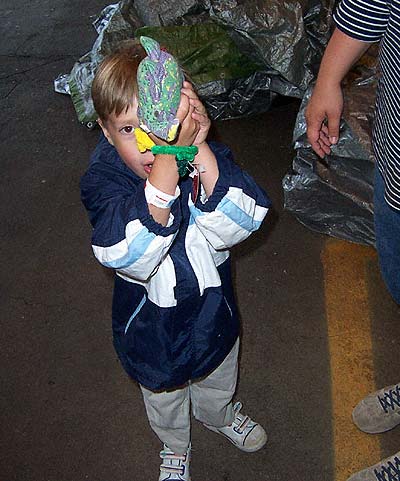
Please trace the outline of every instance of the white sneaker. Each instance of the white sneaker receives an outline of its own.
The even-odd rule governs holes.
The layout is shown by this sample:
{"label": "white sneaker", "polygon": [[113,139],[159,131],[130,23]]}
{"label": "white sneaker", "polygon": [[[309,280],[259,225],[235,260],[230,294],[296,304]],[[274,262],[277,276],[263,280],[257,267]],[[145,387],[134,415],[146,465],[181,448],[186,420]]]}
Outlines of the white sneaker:
{"label": "white sneaker", "polygon": [[203,425],[212,431],[223,435],[237,447],[243,451],[248,452],[254,452],[262,448],[265,444],[267,440],[267,435],[262,426],[256,423],[248,416],[240,414],[242,406],[241,402],[236,402],[234,406],[235,418],[232,424],[227,426],[218,428],[205,424]]}
{"label": "white sneaker", "polygon": [[400,473],[400,451],[398,453],[392,456],[387,458],[372,466],[356,473],[350,477],[347,481],[395,481],[399,479]]}
{"label": "white sneaker", "polygon": [[354,409],[352,414],[353,420],[357,427],[364,432],[373,434],[385,432],[392,429],[400,423],[400,382],[399,384],[386,387],[379,390],[369,395],[359,402]]}
{"label": "white sneaker", "polygon": [[184,455],[178,455],[171,451],[165,444],[163,449],[160,453],[160,458],[162,459],[162,463],[160,467],[160,472],[159,481],[191,481],[189,469],[190,460],[191,446],[190,445],[187,451]]}

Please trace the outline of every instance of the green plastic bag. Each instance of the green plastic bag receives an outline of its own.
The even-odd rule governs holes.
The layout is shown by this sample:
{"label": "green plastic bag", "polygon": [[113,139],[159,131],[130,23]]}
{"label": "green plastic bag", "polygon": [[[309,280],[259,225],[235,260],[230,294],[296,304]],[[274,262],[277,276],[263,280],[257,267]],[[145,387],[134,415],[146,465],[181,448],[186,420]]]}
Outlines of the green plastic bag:
{"label": "green plastic bag", "polygon": [[153,38],[175,56],[191,81],[198,86],[212,81],[244,78],[261,69],[261,67],[242,54],[225,29],[213,23],[185,26],[175,26],[155,27],[147,26],[139,28],[135,32],[136,37],[143,35]]}

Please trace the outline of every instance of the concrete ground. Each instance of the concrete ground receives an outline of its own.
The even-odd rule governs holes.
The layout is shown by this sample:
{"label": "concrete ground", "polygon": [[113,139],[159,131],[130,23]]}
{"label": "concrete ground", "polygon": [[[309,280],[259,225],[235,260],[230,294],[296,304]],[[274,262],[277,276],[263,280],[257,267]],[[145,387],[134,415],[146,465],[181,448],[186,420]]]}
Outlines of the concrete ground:
{"label": "concrete ground", "polygon": [[[53,0],[2,0],[0,7],[1,25],[0,64],[1,220],[1,296],[0,481],[148,481],[158,479],[158,442],[148,426],[139,390],[123,373],[112,347],[110,319],[112,276],[93,259],[90,244],[90,226],[80,201],[78,184],[99,134],[78,124],[70,98],[53,92],[53,78],[70,71],[74,62],[91,47],[96,36],[90,22],[109,1],[91,0],[86,2]],[[375,437],[358,432],[351,423],[351,411],[357,401],[373,388],[399,382],[400,358],[398,344],[400,337],[399,310],[384,287],[373,250],[311,232],[283,210],[281,179],[290,167],[293,155],[291,135],[299,102],[288,102],[258,117],[215,123],[216,136],[231,146],[239,163],[249,171],[270,194],[275,210],[258,233],[234,250],[235,284],[243,325],[240,381],[236,397],[244,403],[246,411],[266,427],[270,437],[267,446],[255,454],[244,454],[218,436],[194,423],[192,481],[345,481],[350,474],[400,450],[400,429]]]}

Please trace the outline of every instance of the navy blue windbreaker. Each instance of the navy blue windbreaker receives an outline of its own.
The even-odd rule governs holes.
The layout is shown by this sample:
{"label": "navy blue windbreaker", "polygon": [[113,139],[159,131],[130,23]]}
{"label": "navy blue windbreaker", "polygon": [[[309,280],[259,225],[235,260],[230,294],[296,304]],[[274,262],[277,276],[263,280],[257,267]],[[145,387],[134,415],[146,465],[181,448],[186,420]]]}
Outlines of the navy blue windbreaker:
{"label": "navy blue windbreaker", "polygon": [[239,333],[239,322],[232,287],[229,248],[245,239],[254,231],[258,229],[268,210],[270,203],[266,194],[249,175],[234,164],[230,150],[222,144],[210,143],[210,147],[216,156],[219,168],[219,177],[212,194],[207,200],[203,191],[194,204],[191,197],[192,180],[187,178],[180,181],[181,196],[172,204],[169,221],[165,227],[153,220],[144,193],[144,181],[126,166],[113,146],[102,136],[92,156],[88,170],[81,180],[82,199],[93,227],[92,245],[94,254],[101,264],[116,270],[112,312],[114,345],[123,366],[130,376],[149,389],[162,390],[181,386],[189,380],[206,375],[220,364],[232,348]]}

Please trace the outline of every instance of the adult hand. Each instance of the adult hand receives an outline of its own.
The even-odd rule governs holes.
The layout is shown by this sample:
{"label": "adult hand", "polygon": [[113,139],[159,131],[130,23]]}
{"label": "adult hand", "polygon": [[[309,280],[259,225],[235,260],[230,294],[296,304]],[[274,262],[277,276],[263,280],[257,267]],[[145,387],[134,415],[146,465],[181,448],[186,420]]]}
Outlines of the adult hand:
{"label": "adult hand", "polygon": [[339,137],[339,129],[341,116],[343,108],[343,96],[340,84],[319,86],[318,81],[305,112],[305,117],[307,125],[307,136],[313,150],[322,158],[331,152],[331,145],[336,144]]}

